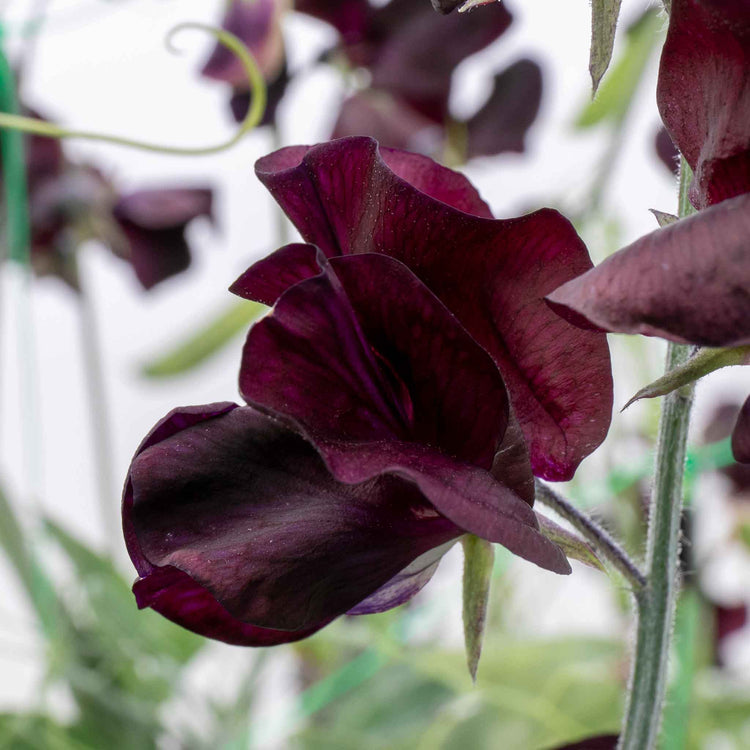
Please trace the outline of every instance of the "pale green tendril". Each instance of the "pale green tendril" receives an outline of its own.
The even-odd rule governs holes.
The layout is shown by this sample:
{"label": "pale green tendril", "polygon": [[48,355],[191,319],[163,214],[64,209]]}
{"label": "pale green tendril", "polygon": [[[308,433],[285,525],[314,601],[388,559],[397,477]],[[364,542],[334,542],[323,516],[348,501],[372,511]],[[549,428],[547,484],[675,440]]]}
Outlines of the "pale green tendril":
{"label": "pale green tendril", "polygon": [[89,131],[67,129],[53,123],[29,117],[0,112],[0,128],[11,129],[45,137],[58,139],[79,138],[109,143],[154,152],[175,155],[197,156],[214,154],[231,148],[260,123],[264,113],[266,104],[266,85],[262,74],[254,58],[246,46],[234,35],[227,31],[199,23],[183,23],[172,29],[167,36],[165,42],[168,49],[172,52],[180,52],[172,45],[175,35],[185,30],[198,30],[206,32],[215,37],[217,41],[236,55],[241,62],[247,75],[251,96],[251,102],[247,114],[232,138],[217,145],[202,147],[181,147],[155,144],[145,141]]}

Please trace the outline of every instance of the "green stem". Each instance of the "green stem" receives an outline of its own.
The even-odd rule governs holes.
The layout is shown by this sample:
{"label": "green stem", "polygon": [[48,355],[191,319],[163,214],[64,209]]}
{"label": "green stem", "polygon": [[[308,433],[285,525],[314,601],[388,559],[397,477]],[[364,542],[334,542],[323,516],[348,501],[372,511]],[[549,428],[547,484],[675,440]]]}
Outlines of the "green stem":
{"label": "green stem", "polygon": [[111,432],[103,364],[97,320],[93,302],[84,284],[80,282],[78,299],[81,343],[90,415],[97,497],[106,547],[111,553],[120,548],[118,543],[121,538],[119,509],[112,461]]}
{"label": "green stem", "polygon": [[[662,403],[656,458],[655,477],[650,506],[646,564],[647,586],[636,593],[638,620],[633,666],[620,746],[620,750],[649,750],[655,747],[661,723],[666,687],[669,651],[678,589],[678,568],[679,536],[688,425],[692,400],[692,385],[666,395]],[[690,346],[669,343],[667,355],[666,372],[686,362],[690,352]],[[691,173],[683,158],[680,179],[680,216],[684,217],[691,211],[687,196]]]}

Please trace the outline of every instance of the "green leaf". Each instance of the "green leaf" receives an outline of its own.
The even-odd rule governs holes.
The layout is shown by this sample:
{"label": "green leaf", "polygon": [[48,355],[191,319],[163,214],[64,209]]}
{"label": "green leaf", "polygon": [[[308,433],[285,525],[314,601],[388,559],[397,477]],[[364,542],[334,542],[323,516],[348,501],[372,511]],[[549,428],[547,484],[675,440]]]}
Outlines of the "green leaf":
{"label": "green leaf", "polygon": [[38,561],[25,531],[19,522],[7,497],[0,488],[0,546],[5,552],[18,577],[21,582],[38,617],[44,633],[51,642],[59,637],[61,610],[60,605],[53,585]]}
{"label": "green leaf", "polygon": [[246,330],[247,326],[263,314],[267,307],[259,303],[244,301],[234,302],[197,331],[189,334],[186,339],[175,346],[165,354],[161,355],[142,367],[142,374],[151,378],[164,378],[184,374],[200,365],[223,348],[235,337]]}
{"label": "green leaf", "polygon": [[614,45],[616,29],[621,4],[621,0],[592,0],[592,28],[589,67],[594,95],[597,91],[600,82],[610,63]]}
{"label": "green leaf", "polygon": [[624,406],[622,412],[635,402],[644,398],[653,398],[665,395],[684,386],[688,385],[710,373],[727,366],[750,365],[750,346],[729,348],[707,348],[700,351],[683,364],[673,369],[647,386],[638,391]]}
{"label": "green leaf", "polygon": [[606,121],[616,124],[622,123],[631,105],[635,93],[649,59],[661,38],[660,33],[662,22],[656,10],[650,8],[627,31],[625,48],[616,63],[602,83],[594,100],[588,103],[578,117],[575,124],[578,129],[585,129]]}
{"label": "green leaf", "polygon": [[560,547],[568,558],[577,560],[588,566],[606,573],[607,569],[591,545],[574,533],[564,528],[542,514],[537,513],[541,534]]}
{"label": "green leaf", "polygon": [[494,558],[494,549],[492,544],[474,535],[468,534],[462,537],[464,557],[463,588],[463,622],[467,663],[472,680],[476,682],[476,676],[483,643]]}

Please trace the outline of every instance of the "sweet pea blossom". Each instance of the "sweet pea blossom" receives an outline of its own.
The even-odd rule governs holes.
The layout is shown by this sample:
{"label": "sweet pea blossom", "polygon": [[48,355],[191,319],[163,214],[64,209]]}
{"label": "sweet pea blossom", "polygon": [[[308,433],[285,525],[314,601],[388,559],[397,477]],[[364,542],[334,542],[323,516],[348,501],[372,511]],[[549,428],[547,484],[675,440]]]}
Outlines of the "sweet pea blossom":
{"label": "sweet pea blossom", "polygon": [[177,409],[159,423],[138,449],[129,472],[122,506],[127,547],[140,576],[134,587],[137,601],[199,633],[235,644],[268,646],[306,637],[340,615],[377,613],[407,601],[428,581],[445,551],[463,533],[473,532],[557,573],[571,572],[563,552],[540,533],[532,506],[534,486],[524,442],[513,424],[506,389],[494,363],[443,304],[401,262],[377,253],[327,259],[318,251],[316,274],[283,291],[270,314],[251,327],[243,354],[239,385],[248,407],[228,403]]}
{"label": "sweet pea blossom", "polygon": [[750,21],[750,4],[745,0],[672,0],[667,38],[661,56],[657,94],[660,112],[670,136],[694,172],[690,195],[692,203],[699,209],[750,191]]}
{"label": "sweet pea blossom", "polygon": [[[80,244],[89,239],[98,239],[116,255],[130,263],[141,286],[147,290],[187,268],[190,262],[190,251],[185,234],[188,223],[199,217],[212,218],[212,190],[204,187],[162,187],[123,192],[99,169],[89,164],[75,162],[67,158],[59,141],[35,136],[27,139],[26,155],[29,202],[31,260],[36,274],[57,276],[75,290],[79,284],[75,253]],[[37,113],[26,110],[39,119]]]}
{"label": "sweet pea blossom", "polygon": [[[508,388],[514,410],[529,447],[534,474],[550,480],[569,480],[582,459],[596,448],[606,436],[611,414],[612,388],[609,354],[605,336],[580,330],[558,317],[543,301],[555,288],[592,268],[588,252],[570,223],[555,210],[545,209],[516,219],[498,220],[465,177],[422,156],[379,147],[373,139],[352,137],[314,146],[287,147],[257,161],[256,172],[306,240],[329,257],[376,252],[401,260],[451,311],[496,363]],[[236,282],[232,290],[244,297],[271,305],[290,284],[318,273],[313,248],[295,245],[283,248],[258,263]]]}

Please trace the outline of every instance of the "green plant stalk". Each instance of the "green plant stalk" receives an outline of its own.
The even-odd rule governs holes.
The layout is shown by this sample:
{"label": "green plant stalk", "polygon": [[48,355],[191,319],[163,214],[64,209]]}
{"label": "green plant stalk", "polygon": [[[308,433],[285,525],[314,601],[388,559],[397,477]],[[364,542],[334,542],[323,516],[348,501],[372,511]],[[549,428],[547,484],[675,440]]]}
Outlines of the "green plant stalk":
{"label": "green plant stalk", "polygon": [[[647,585],[636,594],[637,615],[638,619],[634,657],[619,750],[649,750],[655,747],[662,719],[667,681],[668,658],[678,590],[678,569],[679,535],[687,436],[693,389],[689,386],[663,397],[657,447],[654,484],[651,498],[648,530],[646,567]],[[689,214],[688,189],[692,174],[682,158],[679,200],[680,218]],[[690,352],[689,346],[670,343],[667,352],[666,372],[686,362]]]}

